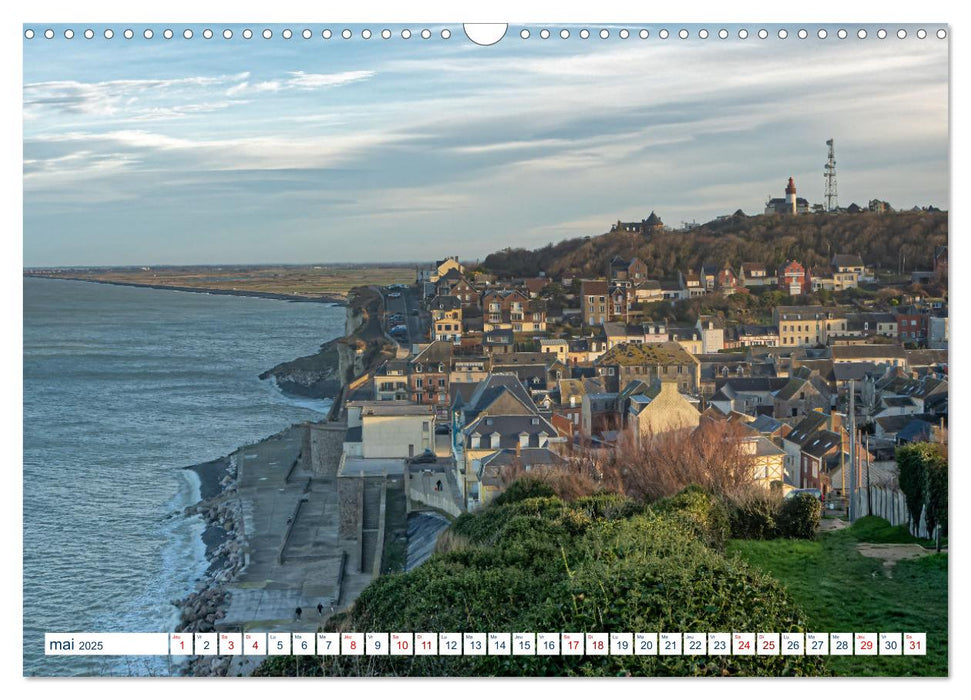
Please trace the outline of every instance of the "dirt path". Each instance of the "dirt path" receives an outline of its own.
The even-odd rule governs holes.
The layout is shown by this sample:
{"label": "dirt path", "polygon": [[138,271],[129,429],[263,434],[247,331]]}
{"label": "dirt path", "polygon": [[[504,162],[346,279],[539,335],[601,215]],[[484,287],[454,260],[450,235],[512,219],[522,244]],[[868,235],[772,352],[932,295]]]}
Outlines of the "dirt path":
{"label": "dirt path", "polygon": [[[857,545],[857,550],[864,556],[872,558],[882,559],[885,572],[888,578],[892,578],[893,569],[898,561],[916,558],[936,553],[933,549],[926,549],[916,544],[883,544],[861,543]],[[946,548],[941,550],[946,551]]]}
{"label": "dirt path", "polygon": [[819,529],[820,532],[836,531],[848,527],[849,525],[847,521],[835,518],[824,518],[820,520]]}

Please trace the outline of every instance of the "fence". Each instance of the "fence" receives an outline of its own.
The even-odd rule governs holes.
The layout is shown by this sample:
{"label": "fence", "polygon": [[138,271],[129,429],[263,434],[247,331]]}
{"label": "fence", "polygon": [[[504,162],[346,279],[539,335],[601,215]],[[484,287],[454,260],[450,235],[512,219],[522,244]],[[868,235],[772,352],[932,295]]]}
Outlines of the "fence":
{"label": "fence", "polygon": [[864,487],[856,490],[854,500],[857,517],[869,515],[877,516],[889,521],[891,525],[908,525],[911,533],[923,538],[930,538],[925,518],[922,512],[916,532],[911,524],[911,519],[907,510],[905,495],[898,489],[885,486],[872,486],[868,489]]}

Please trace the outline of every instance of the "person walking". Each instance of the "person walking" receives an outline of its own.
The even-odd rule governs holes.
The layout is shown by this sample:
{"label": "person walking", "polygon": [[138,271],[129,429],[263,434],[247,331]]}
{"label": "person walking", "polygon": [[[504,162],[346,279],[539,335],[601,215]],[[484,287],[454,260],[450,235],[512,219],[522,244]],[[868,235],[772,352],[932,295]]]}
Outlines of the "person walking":
{"label": "person walking", "polygon": [[298,606],[295,611],[295,616],[297,620],[301,620],[302,608]]}
{"label": "person walking", "polygon": [[320,616],[322,616],[323,607],[322,603],[318,602],[317,609],[319,617]]}

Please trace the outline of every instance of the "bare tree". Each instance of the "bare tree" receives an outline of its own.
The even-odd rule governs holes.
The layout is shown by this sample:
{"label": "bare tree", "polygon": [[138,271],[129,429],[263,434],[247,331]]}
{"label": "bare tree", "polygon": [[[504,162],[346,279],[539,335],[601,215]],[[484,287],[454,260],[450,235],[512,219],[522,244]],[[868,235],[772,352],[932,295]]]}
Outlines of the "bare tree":
{"label": "bare tree", "polygon": [[[713,493],[734,499],[743,497],[757,487],[753,479],[753,456],[745,450],[741,426],[725,421],[704,421],[698,428],[667,431],[662,433],[642,435],[637,446],[628,434],[622,434],[614,450],[581,449],[575,452],[565,465],[532,469],[528,474],[549,484],[557,494],[564,498],[572,498],[600,491],[619,493],[638,500],[652,501],[675,494],[691,484],[695,484]],[[506,485],[527,473],[515,462],[503,470],[502,477]]]}

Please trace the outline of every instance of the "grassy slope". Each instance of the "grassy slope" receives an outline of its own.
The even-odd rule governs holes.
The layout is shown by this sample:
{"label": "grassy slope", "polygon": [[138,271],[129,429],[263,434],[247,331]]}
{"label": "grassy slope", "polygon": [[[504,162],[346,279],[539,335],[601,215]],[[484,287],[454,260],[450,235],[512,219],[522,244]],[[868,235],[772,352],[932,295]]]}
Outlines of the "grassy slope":
{"label": "grassy slope", "polygon": [[906,533],[874,522],[876,518],[868,518],[853,528],[821,535],[817,542],[790,540],[755,541],[732,540],[727,549],[780,581],[804,612],[812,626],[820,631],[927,632],[928,655],[923,657],[827,657],[828,667],[840,676],[946,676],[948,672],[947,654],[948,640],[947,553],[898,563],[888,579],[881,559],[863,557],[856,551],[858,542],[913,542]]}

